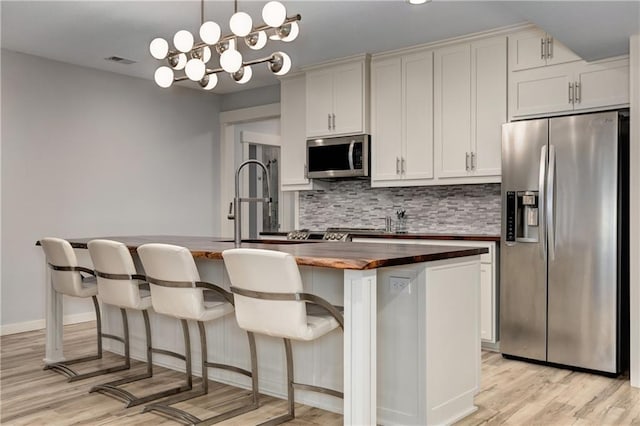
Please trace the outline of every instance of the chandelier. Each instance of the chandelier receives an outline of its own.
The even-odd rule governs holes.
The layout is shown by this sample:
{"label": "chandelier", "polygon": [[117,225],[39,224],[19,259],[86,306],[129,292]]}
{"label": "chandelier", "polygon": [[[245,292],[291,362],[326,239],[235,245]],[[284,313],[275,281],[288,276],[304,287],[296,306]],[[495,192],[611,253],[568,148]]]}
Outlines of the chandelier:
{"label": "chandelier", "polygon": [[[244,44],[253,50],[259,50],[266,46],[268,40],[288,42],[295,40],[299,33],[298,21],[302,20],[299,14],[287,17],[286,7],[277,1],[269,1],[262,9],[263,24],[254,27],[251,16],[244,12],[237,12],[237,0],[234,0],[234,14],[230,17],[229,26],[232,33],[228,35],[221,35],[221,27],[213,21],[204,22],[204,0],[201,0],[201,25],[199,31],[200,41],[196,42],[193,35],[187,29],[176,32],[173,38],[173,50],[164,38],[155,38],[150,44],[149,49],[151,54],[155,59],[168,61],[168,65],[161,66],[155,71],[154,80],[161,88],[168,88],[175,82],[190,80],[198,83],[204,90],[211,90],[218,84],[218,73],[228,73],[235,82],[242,84],[249,82],[252,75],[252,65],[266,63],[268,69],[276,75],[285,75],[291,69],[291,59],[285,52],[278,51],[260,59],[245,60],[239,50],[239,45]],[[219,68],[211,68],[207,65],[212,59],[212,52],[219,54]]]}

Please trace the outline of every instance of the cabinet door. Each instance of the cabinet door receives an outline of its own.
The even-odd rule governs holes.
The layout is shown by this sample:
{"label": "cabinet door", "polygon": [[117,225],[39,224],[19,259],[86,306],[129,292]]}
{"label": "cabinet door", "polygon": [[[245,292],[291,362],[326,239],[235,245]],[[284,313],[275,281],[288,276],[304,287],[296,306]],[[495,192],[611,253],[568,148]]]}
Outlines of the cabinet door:
{"label": "cabinet door", "polygon": [[548,48],[547,65],[552,65],[569,62],[581,60],[581,58],[561,43],[552,37],[548,35],[547,36],[549,40]]}
{"label": "cabinet door", "polygon": [[372,181],[387,181],[400,179],[399,166],[400,168],[402,123],[401,78],[401,58],[393,58],[374,62],[371,66],[372,112]]}
{"label": "cabinet door", "polygon": [[576,80],[579,85],[576,91],[576,96],[575,109],[580,109],[619,105],[624,105],[629,103],[629,63],[628,59],[623,59],[614,61],[595,63],[590,63],[580,67],[580,70],[576,74]]}
{"label": "cabinet door", "polygon": [[282,190],[288,190],[292,186],[309,184],[309,180],[305,178],[306,166],[306,149],[305,126],[305,79],[304,74],[296,77],[281,80],[281,156],[282,166],[280,170]]}
{"label": "cabinet door", "polygon": [[472,170],[474,176],[501,176],[501,154],[502,124],[507,121],[507,48],[506,37],[497,37],[472,43],[472,121],[472,137],[474,149],[473,165]]}
{"label": "cabinet door", "polygon": [[492,264],[480,263],[480,300],[481,304],[480,313],[480,317],[481,339],[490,341],[494,341],[494,331],[493,319],[495,315],[494,308],[494,300],[492,280]]}
{"label": "cabinet door", "polygon": [[364,98],[364,63],[358,62],[336,68],[333,75],[333,114],[335,114],[332,125],[334,134],[351,134],[363,132]]}
{"label": "cabinet door", "polygon": [[434,162],[433,151],[433,53],[429,51],[406,56],[402,58],[402,83],[403,103],[402,107],[403,125],[403,140],[405,148],[401,167],[404,171],[404,179],[433,179],[433,167]]}
{"label": "cabinet door", "polygon": [[434,91],[434,142],[437,150],[436,159],[436,172],[439,178],[468,176],[467,159],[470,155],[471,148],[471,56],[469,43],[435,50]]}
{"label": "cabinet door", "polygon": [[545,32],[538,30],[527,30],[509,36],[509,62],[511,71],[514,71],[544,66],[546,65],[545,52]]}
{"label": "cabinet door", "polygon": [[511,73],[510,79],[509,102],[510,114],[515,117],[525,115],[557,112],[572,111],[573,106],[569,84],[573,82],[573,64],[558,65]]}
{"label": "cabinet door", "polygon": [[307,73],[306,78],[306,135],[310,137],[322,136],[327,135],[332,133],[331,118],[333,111],[333,75],[331,70],[322,70]]}

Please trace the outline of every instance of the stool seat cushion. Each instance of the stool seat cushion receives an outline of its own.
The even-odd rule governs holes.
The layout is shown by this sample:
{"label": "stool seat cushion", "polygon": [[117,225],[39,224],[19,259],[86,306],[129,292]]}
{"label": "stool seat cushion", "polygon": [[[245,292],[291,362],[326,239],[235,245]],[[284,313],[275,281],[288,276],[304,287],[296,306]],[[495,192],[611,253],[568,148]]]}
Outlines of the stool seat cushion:
{"label": "stool seat cushion", "polygon": [[83,277],[81,280],[81,284],[80,289],[77,290],[73,296],[82,298],[94,296],[98,294],[98,290],[97,285],[96,278],[92,276],[88,277]]}
{"label": "stool seat cushion", "polygon": [[306,332],[303,336],[298,336],[299,339],[307,341],[314,340],[322,336],[339,327],[339,323],[333,316],[329,315],[315,316],[317,315],[307,315],[307,322],[308,326]]}

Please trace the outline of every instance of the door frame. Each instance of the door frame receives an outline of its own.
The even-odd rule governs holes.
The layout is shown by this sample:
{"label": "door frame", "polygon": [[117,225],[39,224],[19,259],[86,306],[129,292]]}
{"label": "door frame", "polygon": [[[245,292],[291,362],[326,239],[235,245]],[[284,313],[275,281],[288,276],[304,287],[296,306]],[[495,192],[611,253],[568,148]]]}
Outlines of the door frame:
{"label": "door frame", "polygon": [[233,222],[227,219],[229,203],[233,201],[234,196],[235,150],[235,125],[247,122],[257,121],[276,118],[280,118],[280,102],[266,105],[221,112],[219,116],[220,124],[220,160],[219,179],[221,187],[219,205],[220,213],[219,236],[233,236]]}

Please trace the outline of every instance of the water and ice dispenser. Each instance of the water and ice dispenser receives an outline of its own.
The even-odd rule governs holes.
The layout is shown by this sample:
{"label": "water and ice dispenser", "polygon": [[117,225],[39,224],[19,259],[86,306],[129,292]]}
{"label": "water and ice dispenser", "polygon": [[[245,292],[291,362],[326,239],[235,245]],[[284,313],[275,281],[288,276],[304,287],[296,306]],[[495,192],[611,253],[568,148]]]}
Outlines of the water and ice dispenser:
{"label": "water and ice dispenser", "polygon": [[538,242],[539,211],[538,207],[539,197],[538,191],[506,191],[506,242]]}

